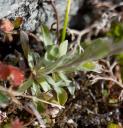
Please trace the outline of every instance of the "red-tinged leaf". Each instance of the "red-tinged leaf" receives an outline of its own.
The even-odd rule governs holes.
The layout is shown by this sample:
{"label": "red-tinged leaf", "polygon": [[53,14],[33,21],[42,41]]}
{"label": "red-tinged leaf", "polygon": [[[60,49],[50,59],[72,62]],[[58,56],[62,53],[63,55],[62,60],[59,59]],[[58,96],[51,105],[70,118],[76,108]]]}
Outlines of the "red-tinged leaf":
{"label": "red-tinged leaf", "polygon": [[7,19],[4,19],[0,20],[0,29],[5,32],[10,32],[14,29],[14,25],[10,22],[11,21]]}
{"label": "red-tinged leaf", "polygon": [[11,128],[24,128],[23,123],[24,122],[22,122],[17,118],[16,120],[12,121],[11,126]]}
{"label": "red-tinged leaf", "polygon": [[0,79],[3,80],[7,80],[7,76],[8,77],[10,73],[8,68],[7,65],[0,62]]}
{"label": "red-tinged leaf", "polygon": [[25,78],[24,76],[24,72],[18,68],[10,65],[8,65],[9,72],[10,72],[9,76],[10,82],[14,87],[16,87],[22,84]]}

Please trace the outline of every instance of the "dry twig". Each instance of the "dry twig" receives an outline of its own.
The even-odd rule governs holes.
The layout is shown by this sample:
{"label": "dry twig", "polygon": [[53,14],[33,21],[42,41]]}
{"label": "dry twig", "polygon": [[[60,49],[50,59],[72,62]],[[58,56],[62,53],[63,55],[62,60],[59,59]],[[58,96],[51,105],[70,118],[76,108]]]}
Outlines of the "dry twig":
{"label": "dry twig", "polygon": [[32,110],[34,113],[34,114],[36,117],[39,123],[41,128],[46,128],[46,125],[44,121],[41,116],[41,115],[35,108],[33,104],[29,103],[28,105]]}

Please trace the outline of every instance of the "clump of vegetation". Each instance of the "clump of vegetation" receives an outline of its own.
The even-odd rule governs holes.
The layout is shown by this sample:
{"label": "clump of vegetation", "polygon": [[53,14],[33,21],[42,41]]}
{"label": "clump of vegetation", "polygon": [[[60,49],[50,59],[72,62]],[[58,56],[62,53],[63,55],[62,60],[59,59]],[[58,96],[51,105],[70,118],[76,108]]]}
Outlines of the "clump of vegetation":
{"label": "clump of vegetation", "polygon": [[[40,127],[44,128],[49,127],[58,127],[62,128],[71,126],[75,127],[94,127],[99,126],[110,128],[118,128],[122,127],[122,114],[121,110],[123,97],[122,90],[123,86],[122,81],[122,61],[123,57],[122,52],[123,47],[122,36],[123,27],[122,23],[113,23],[110,29],[103,33],[104,37],[99,37],[97,36],[90,40],[87,38],[83,40],[82,37],[90,32],[92,34],[93,29],[96,28],[97,23],[82,31],[67,29],[70,1],[68,1],[68,5],[66,13],[64,26],[61,38],[56,36],[59,35],[50,30],[46,25],[42,25],[40,31],[40,40],[33,33],[24,31],[20,29],[22,24],[22,18],[18,17],[12,22],[7,19],[1,20],[0,25],[1,30],[0,47],[0,109],[1,107],[0,116],[0,123],[3,128],[15,128],[32,127],[36,128]],[[71,41],[66,37],[71,36]],[[72,38],[76,39],[73,42]]]}

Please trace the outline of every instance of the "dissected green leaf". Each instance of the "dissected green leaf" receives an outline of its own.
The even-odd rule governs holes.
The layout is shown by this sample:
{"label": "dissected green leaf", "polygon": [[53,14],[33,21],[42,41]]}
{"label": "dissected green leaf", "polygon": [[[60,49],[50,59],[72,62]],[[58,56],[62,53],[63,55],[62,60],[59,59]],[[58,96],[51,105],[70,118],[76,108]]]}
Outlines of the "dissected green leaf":
{"label": "dissected green leaf", "polygon": [[43,33],[43,38],[44,46],[47,47],[48,45],[52,45],[53,43],[50,33],[50,32],[47,26],[46,25],[42,25],[41,27],[42,35]]}

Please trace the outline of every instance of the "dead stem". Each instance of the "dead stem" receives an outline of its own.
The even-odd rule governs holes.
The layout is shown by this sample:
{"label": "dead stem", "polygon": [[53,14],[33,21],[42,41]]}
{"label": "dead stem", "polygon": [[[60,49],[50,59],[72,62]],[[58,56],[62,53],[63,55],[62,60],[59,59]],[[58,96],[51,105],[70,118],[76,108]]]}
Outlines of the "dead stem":
{"label": "dead stem", "polygon": [[57,10],[54,3],[54,0],[47,0],[44,2],[50,3],[55,13],[56,18],[56,22],[57,28],[56,27],[57,40],[57,45],[59,42],[59,18]]}
{"label": "dead stem", "polygon": [[46,128],[46,125],[41,115],[35,108],[33,104],[29,103],[28,104],[29,108],[30,106],[30,110],[31,108],[33,112],[37,119],[39,123],[41,128]]}
{"label": "dead stem", "polygon": [[51,0],[51,4],[54,10],[56,17],[56,22],[57,26],[56,30],[57,34],[57,45],[59,41],[59,18],[57,10],[53,1]]}
{"label": "dead stem", "polygon": [[98,80],[102,80],[111,81],[118,85],[119,87],[123,88],[123,84],[114,79],[115,78],[107,77],[95,76],[92,81],[92,83],[94,83],[98,81]]}
{"label": "dead stem", "polygon": [[[26,98],[37,101],[47,104],[51,105],[52,106],[58,107],[60,109],[65,108],[65,107],[57,104],[46,101],[42,99],[40,99],[36,97],[28,95],[25,95],[19,92],[11,90],[9,90],[1,86],[0,85],[0,90],[6,92],[9,96],[14,96],[15,97],[18,96]],[[12,98],[13,98],[13,97],[12,97]]]}

